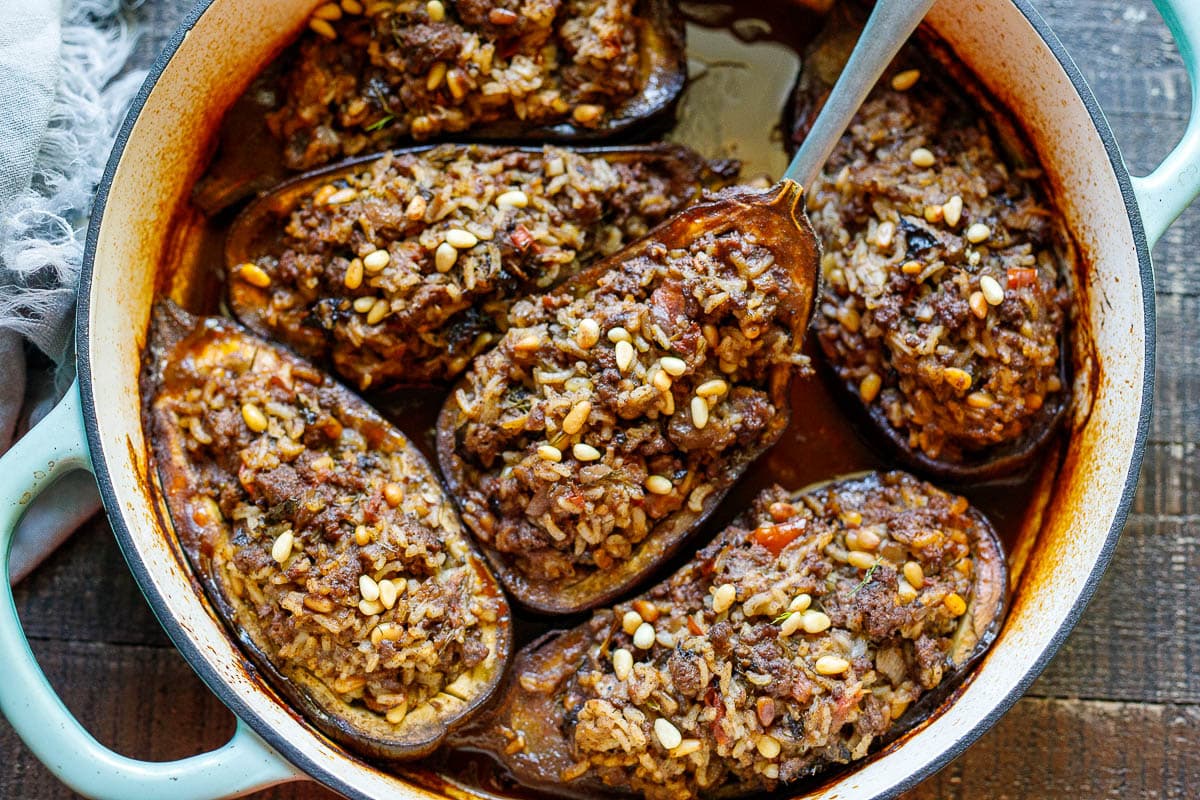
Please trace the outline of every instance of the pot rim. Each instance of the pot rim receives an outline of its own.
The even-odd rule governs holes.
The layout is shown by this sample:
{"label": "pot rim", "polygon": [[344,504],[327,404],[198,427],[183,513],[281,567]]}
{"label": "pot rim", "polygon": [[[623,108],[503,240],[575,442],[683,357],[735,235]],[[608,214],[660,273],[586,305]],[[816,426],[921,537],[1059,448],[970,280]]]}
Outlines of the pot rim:
{"label": "pot rim", "polygon": [[[334,769],[311,758],[269,726],[221,678],[182,624],[169,613],[137,551],[119,504],[100,438],[92,375],[89,320],[92,304],[92,282],[97,242],[111,185],[132,131],[153,89],[195,24],[217,0],[198,0],[165,44],[134,99],[119,130],[96,193],[87,235],[78,291],[76,326],[76,364],[87,443],[103,505],[129,568],[158,621],[194,671],[223,704],[308,777],[347,796],[361,796],[357,790]],[[1128,170],[1111,129],[1091,89],[1061,41],[1029,0],[1011,0],[1060,64],[1087,113],[1108,155],[1131,226],[1141,280],[1145,344],[1141,407],[1129,466],[1110,529],[1076,600],[1045,647],[1014,686],[984,717],[944,746],[935,758],[871,800],[893,797],[912,788],[949,764],[987,731],[1021,698],[1057,653],[1078,622],[1109,565],[1131,509],[1144,456],[1150,423],[1155,379],[1156,313],[1153,269],[1144,227]]]}

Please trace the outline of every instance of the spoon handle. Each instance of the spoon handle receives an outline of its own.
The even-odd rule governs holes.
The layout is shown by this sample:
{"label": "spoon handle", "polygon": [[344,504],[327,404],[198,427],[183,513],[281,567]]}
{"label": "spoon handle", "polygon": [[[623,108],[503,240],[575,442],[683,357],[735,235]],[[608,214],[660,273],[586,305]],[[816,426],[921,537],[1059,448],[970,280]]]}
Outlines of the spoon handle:
{"label": "spoon handle", "polygon": [[847,63],[813,125],[783,177],[794,181],[807,188],[814,181],[856,112],[862,104],[880,76],[936,0],[878,0]]}

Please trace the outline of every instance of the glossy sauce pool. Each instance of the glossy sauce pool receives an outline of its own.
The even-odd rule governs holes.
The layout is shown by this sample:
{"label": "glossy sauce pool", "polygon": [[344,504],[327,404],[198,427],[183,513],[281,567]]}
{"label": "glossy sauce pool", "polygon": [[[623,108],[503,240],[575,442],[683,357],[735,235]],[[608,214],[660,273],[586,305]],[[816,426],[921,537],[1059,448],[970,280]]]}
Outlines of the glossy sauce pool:
{"label": "glossy sauce pool", "polygon": [[[666,138],[691,146],[707,157],[735,157],[743,160],[743,177],[777,179],[788,162],[784,122],[802,51],[821,26],[814,14],[791,2],[735,4],[681,3],[688,17],[689,84],[680,106],[679,121]],[[222,123],[213,164],[197,186],[193,205],[178,212],[175,233],[174,269],[167,272],[161,291],[195,313],[224,313],[221,279],[225,233],[240,202],[210,216],[205,214],[234,196],[246,197],[288,177],[278,158],[278,146],[264,126],[261,114],[273,101],[269,68],[236,104]],[[811,336],[806,350],[814,362],[812,374],[794,380],[791,395],[791,423],[780,441],[747,472],[706,525],[675,560],[659,569],[658,577],[665,576],[746,507],[762,488],[777,483],[790,491],[850,473],[893,467],[850,420],[831,384],[820,375],[818,351]],[[1020,538],[1028,516],[1039,513],[1044,502],[1043,478],[1056,472],[1061,442],[1050,445],[1039,469],[1001,482],[966,488],[947,486],[964,494],[992,520],[1010,556],[1011,585],[1017,584],[1023,555],[1033,543]],[[530,796],[536,794],[516,786],[487,757],[461,753],[436,754],[426,765],[399,769],[430,788],[441,788],[447,783],[501,796]],[[366,399],[408,435],[435,465],[434,425],[446,392],[441,389],[418,389],[368,395]],[[514,643],[516,650],[551,628],[573,626],[581,617],[551,620],[515,610]]]}

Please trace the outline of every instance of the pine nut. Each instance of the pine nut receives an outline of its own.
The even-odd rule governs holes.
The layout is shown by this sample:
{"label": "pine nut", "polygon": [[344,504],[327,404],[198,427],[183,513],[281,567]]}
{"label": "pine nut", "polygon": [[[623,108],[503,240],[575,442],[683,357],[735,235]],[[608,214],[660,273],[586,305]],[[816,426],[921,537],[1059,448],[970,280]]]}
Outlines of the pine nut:
{"label": "pine nut", "polygon": [[848,554],[847,560],[850,565],[858,569],[867,570],[875,565],[875,557],[869,553],[863,551],[855,550]]}
{"label": "pine nut", "polygon": [[238,269],[238,277],[247,283],[259,288],[265,288],[271,285],[271,277],[258,265],[251,262],[247,262],[240,265]]}
{"label": "pine nut", "polygon": [[448,69],[445,62],[438,61],[431,66],[427,75],[426,84],[427,91],[433,92],[439,88],[445,78]]}
{"label": "pine nut", "polygon": [[699,385],[696,390],[697,395],[705,398],[723,396],[728,390],[728,385],[726,381],[721,379],[714,379],[705,382]]}
{"label": "pine nut", "polygon": [[960,222],[964,204],[961,195],[953,195],[943,206],[943,213],[944,221],[951,227],[956,227]]}
{"label": "pine nut", "polygon": [[632,342],[632,337],[630,334],[624,327],[618,326],[611,328],[606,335],[610,342],[616,343],[621,341]]}
{"label": "pine nut", "polygon": [[560,449],[551,445],[546,444],[538,447],[537,450],[538,456],[545,460],[556,463],[562,461],[562,453]]}
{"label": "pine nut", "polygon": [[437,23],[444,21],[445,17],[445,8],[441,0],[429,0],[426,4],[426,10],[429,17],[432,22]]}
{"label": "pine nut", "polygon": [[980,278],[980,289],[989,305],[995,306],[1001,304],[1004,299],[1004,291],[997,280],[989,275],[985,275]]}
{"label": "pine nut", "polygon": [[902,569],[904,577],[911,587],[918,590],[923,587],[925,578],[921,565],[914,561],[909,561],[904,564]]}
{"label": "pine nut", "polygon": [[526,193],[520,190],[510,190],[499,195],[496,199],[496,205],[500,208],[518,208],[522,209],[527,207],[529,203],[529,199]]}
{"label": "pine nut", "polygon": [[379,582],[379,600],[385,609],[392,609],[395,605],[399,594],[399,590],[395,582],[390,580],[384,580]]}
{"label": "pine nut", "polygon": [[586,462],[599,460],[602,457],[600,451],[590,445],[583,443],[578,443],[573,446],[572,452],[577,461]]}
{"label": "pine nut", "polygon": [[591,410],[591,403],[587,400],[582,400],[575,404],[563,420],[562,425],[562,429],[566,434],[571,435],[577,434],[583,428],[586,423]]}
{"label": "pine nut", "polygon": [[691,400],[690,407],[693,424],[696,429],[700,430],[705,428],[709,419],[709,410],[708,405],[704,398],[694,396]]}
{"label": "pine nut", "polygon": [[636,355],[632,344],[626,340],[621,340],[616,343],[615,352],[616,363],[620,372],[625,373],[628,371],[634,360]]}
{"label": "pine nut", "polygon": [[692,738],[682,739],[681,743],[670,751],[671,758],[682,758],[700,750],[703,745],[699,739]]}
{"label": "pine nut", "polygon": [[759,753],[765,758],[770,759],[774,759],[780,754],[781,748],[780,742],[773,737],[768,735],[763,735],[758,740],[756,744]]}
{"label": "pine nut", "polygon": [[825,613],[813,610],[803,611],[801,625],[806,633],[815,634],[823,632],[831,626],[831,620]]}
{"label": "pine nut", "polygon": [[935,158],[932,152],[928,148],[920,147],[913,150],[910,157],[911,162],[916,166],[924,168],[931,167],[935,162]]}
{"label": "pine nut", "polygon": [[308,26],[312,31],[329,40],[336,40],[337,36],[336,31],[330,23],[326,20],[315,17],[309,20]]}
{"label": "pine nut", "polygon": [[981,291],[976,291],[971,293],[968,302],[969,307],[973,314],[979,319],[986,319],[988,312],[989,306]]}
{"label": "pine nut", "polygon": [[355,258],[350,263],[347,268],[344,278],[344,284],[346,288],[352,290],[357,289],[361,286],[363,279],[364,265],[360,259]]}
{"label": "pine nut", "polygon": [[967,610],[967,605],[964,599],[956,593],[951,593],[944,598],[943,603],[949,612],[956,617],[962,615]]}
{"label": "pine nut", "polygon": [[713,606],[713,611],[718,614],[722,613],[730,608],[736,599],[736,587],[728,582],[718,587],[714,593]]}
{"label": "pine nut", "polygon": [[908,69],[895,74],[891,81],[891,87],[896,91],[906,91],[914,86],[920,77],[920,70],[916,69]]}
{"label": "pine nut", "polygon": [[373,273],[380,271],[386,267],[390,262],[390,255],[388,251],[384,249],[377,249],[363,258],[363,264],[366,269]]}
{"label": "pine nut", "polygon": [[986,225],[982,223],[974,223],[968,227],[965,235],[969,242],[977,244],[981,243],[989,238],[991,234],[990,228]]}
{"label": "pine nut", "polygon": [[671,493],[674,487],[671,481],[666,477],[659,475],[651,475],[645,480],[645,488],[653,494],[660,495],[666,495]]}
{"label": "pine nut", "polygon": [[359,577],[359,588],[362,599],[370,602],[378,600],[380,595],[380,585],[370,576],[364,573]]}
{"label": "pine nut", "polygon": [[656,737],[662,746],[668,750],[672,750],[677,747],[682,743],[682,735],[678,729],[669,721],[664,718],[657,718],[654,723],[654,730]]}
{"label": "pine nut", "polygon": [[870,372],[860,381],[859,388],[860,396],[864,404],[870,405],[877,397],[881,388],[882,380],[880,376],[874,372]]}
{"label": "pine nut", "polygon": [[294,545],[294,533],[290,530],[286,530],[275,539],[272,548],[272,557],[277,563],[282,564],[286,562],[291,555]]}
{"label": "pine nut", "polygon": [[643,622],[643,620],[639,613],[631,610],[624,613],[622,620],[622,630],[627,634],[632,636]]}
{"label": "pine nut", "polygon": [[669,356],[661,359],[660,364],[662,368],[669,376],[676,377],[683,375],[687,368],[686,362],[681,359],[676,357]]}
{"label": "pine nut", "polygon": [[594,319],[586,318],[580,322],[575,338],[577,345],[583,349],[589,349],[599,342],[600,330],[598,323]]}
{"label": "pine nut", "polygon": [[259,407],[252,403],[247,403],[242,406],[241,411],[244,422],[250,430],[256,433],[264,432],[268,427],[268,421],[266,417]]}
{"label": "pine nut", "polygon": [[640,649],[649,649],[654,645],[655,639],[655,631],[652,625],[646,622],[642,622],[635,631],[632,638],[634,646]]}
{"label": "pine nut", "polygon": [[618,648],[613,652],[612,661],[615,675],[617,679],[623,681],[627,679],[631,673],[633,665],[633,657],[629,650],[622,648]]}
{"label": "pine nut", "polygon": [[849,668],[850,664],[846,659],[835,656],[823,656],[816,661],[814,666],[817,673],[821,675],[830,676],[843,673]]}
{"label": "pine nut", "polygon": [[457,249],[467,249],[472,248],[478,244],[478,238],[473,234],[468,231],[461,229],[452,229],[446,232],[445,241]]}
{"label": "pine nut", "polygon": [[375,325],[382,321],[387,316],[390,311],[390,306],[386,300],[380,298],[375,301],[368,313],[365,321],[369,325]]}

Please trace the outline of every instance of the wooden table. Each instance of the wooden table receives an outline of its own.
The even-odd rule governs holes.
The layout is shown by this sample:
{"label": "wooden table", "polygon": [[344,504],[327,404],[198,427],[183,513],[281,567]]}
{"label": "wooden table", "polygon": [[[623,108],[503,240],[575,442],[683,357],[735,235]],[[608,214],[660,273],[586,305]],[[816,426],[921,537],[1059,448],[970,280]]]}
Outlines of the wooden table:
{"label": "wooden table", "polygon": [[[1156,250],[1159,366],[1155,413],[1138,496],[1112,565],[1076,631],[1029,694],[964,756],[910,794],[911,798],[1186,798],[1200,794],[1200,503],[1200,267],[1195,241],[1200,240],[1200,207],[1194,207],[1176,224]],[[65,702],[100,741],[126,755],[152,760],[176,759],[221,745],[233,731],[234,717],[216,701],[166,639],[132,579],[103,517],[92,522],[17,590],[17,601],[34,651]],[[1049,18],[1095,90],[1134,171],[1147,171],[1168,151],[1184,128],[1190,89],[1181,62],[1150,0],[1040,0],[1038,7]],[[0,720],[0,798],[44,799],[72,797],[25,748],[6,724]],[[139,57],[148,64],[190,0],[161,0],[141,8],[150,30],[139,45]],[[304,783],[280,787],[255,797],[296,800],[335,797],[327,791]]]}

